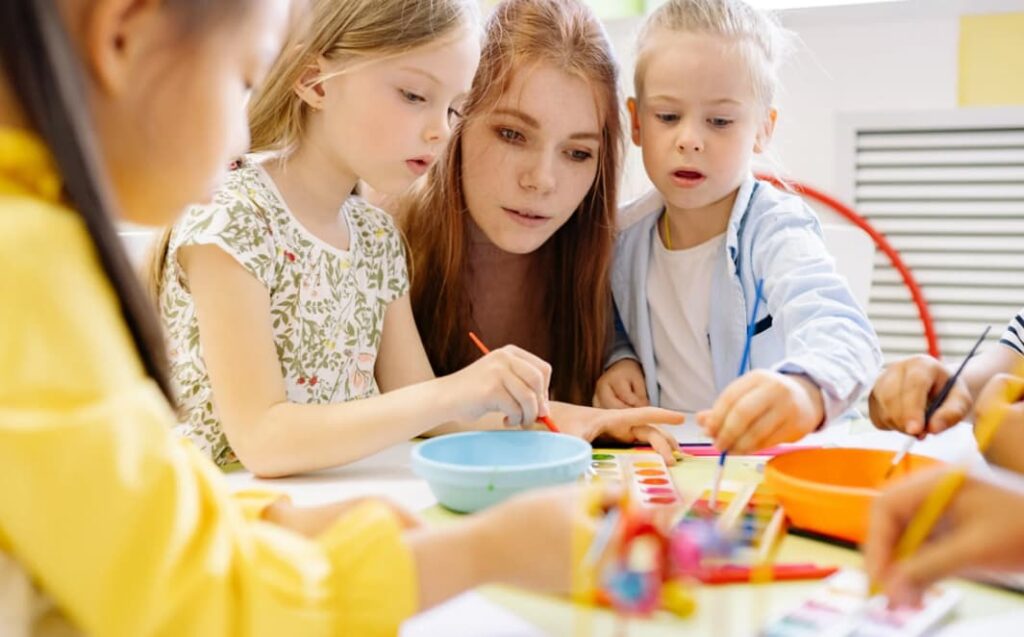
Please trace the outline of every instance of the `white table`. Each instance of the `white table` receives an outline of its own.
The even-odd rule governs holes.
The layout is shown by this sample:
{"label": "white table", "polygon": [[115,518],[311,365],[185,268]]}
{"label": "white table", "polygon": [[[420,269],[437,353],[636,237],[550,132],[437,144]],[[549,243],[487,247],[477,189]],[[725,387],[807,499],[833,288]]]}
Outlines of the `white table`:
{"label": "white table", "polygon": [[[274,489],[290,495],[296,504],[313,505],[354,497],[371,495],[385,497],[413,511],[424,510],[438,503],[425,482],[412,474],[410,453],[415,442],[406,442],[349,465],[295,477],[267,480],[259,479],[244,471],[228,474],[226,478],[231,488],[240,489],[256,487]],[[515,597],[514,612],[505,606],[509,596],[487,595],[471,592],[407,622],[402,631],[402,637],[431,637],[435,635],[451,637],[538,637],[546,634],[561,635],[572,623],[565,605],[544,596]],[[897,449],[907,440],[900,433],[876,431],[866,420],[837,424],[826,431],[809,436],[798,444]],[[915,444],[913,453],[928,455],[950,462],[967,462],[974,467],[984,466],[984,459],[978,454],[970,425],[960,425],[943,434]],[[1024,608],[1024,602],[1013,596],[992,591],[979,602],[976,596],[963,604],[964,619],[996,618]],[[701,604],[721,614],[727,608],[748,606],[754,598],[741,586],[706,592],[709,597]],[[679,634],[679,626],[637,626],[637,636]],[[684,628],[685,634],[721,634],[703,620]],[[790,584],[776,594],[776,602],[799,597],[800,584]],[[606,616],[598,619],[594,635],[611,635],[613,622]],[[734,625],[739,632],[725,629],[725,634],[742,634],[744,629]],[[857,559],[851,552],[834,549],[848,555],[845,560]],[[805,590],[813,584],[803,584]]]}
{"label": "white table", "polygon": [[[386,497],[414,511],[427,508],[437,503],[425,482],[414,475],[411,469],[410,453],[415,443],[410,441],[399,444],[349,465],[294,477],[264,480],[256,478],[244,470],[226,475],[228,483],[235,490],[257,486],[281,491],[290,495],[296,504],[314,505],[351,497],[371,495]],[[836,424],[822,432],[811,435],[794,444],[887,449],[892,450],[900,448],[907,438],[900,433],[876,430],[865,420]],[[911,453],[931,456],[949,462],[967,461],[975,469],[986,467],[984,459],[977,450],[970,425],[964,423],[940,435],[932,436],[915,444]]]}
{"label": "white table", "polygon": [[411,470],[410,452],[415,443],[410,441],[402,443],[346,466],[293,477],[272,479],[258,479],[245,470],[226,474],[227,483],[234,490],[257,487],[275,490],[289,495],[296,505],[316,505],[354,497],[371,495],[385,497],[413,511],[426,509],[438,503],[425,482],[416,477]]}

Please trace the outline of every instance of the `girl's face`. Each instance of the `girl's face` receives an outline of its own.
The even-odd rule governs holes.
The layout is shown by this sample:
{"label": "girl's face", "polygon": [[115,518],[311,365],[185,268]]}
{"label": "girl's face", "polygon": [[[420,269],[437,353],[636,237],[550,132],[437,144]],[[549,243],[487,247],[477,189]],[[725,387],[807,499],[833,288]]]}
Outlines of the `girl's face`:
{"label": "girl's face", "polygon": [[401,194],[426,172],[446,145],[462,102],[471,85],[480,57],[479,36],[474,30],[463,29],[452,36],[397,56],[363,62],[357,61],[349,68],[342,66],[334,76],[330,63],[322,62],[320,71],[329,77],[316,89],[303,90],[302,96],[314,109],[303,142],[320,145],[321,155],[336,163],[337,168],[366,182],[373,190],[389,195]]}
{"label": "girl's face", "polygon": [[492,243],[507,252],[525,254],[537,250],[572,216],[595,181],[601,149],[602,123],[592,87],[581,78],[549,65],[540,65],[515,74],[509,87],[493,108],[483,110],[466,125],[461,142],[463,191],[471,217]]}
{"label": "girl's face", "polygon": [[228,17],[216,16],[217,25],[197,25],[198,35],[182,28],[181,17],[163,3],[145,3],[112,0],[93,3],[93,20],[81,20],[88,32],[77,34],[91,78],[89,95],[103,160],[111,180],[119,211],[127,221],[145,225],[169,225],[187,204],[208,200],[226,172],[230,161],[249,147],[246,105],[252,88],[260,83],[279,51],[290,19],[289,0],[267,0],[243,4],[247,8]]}

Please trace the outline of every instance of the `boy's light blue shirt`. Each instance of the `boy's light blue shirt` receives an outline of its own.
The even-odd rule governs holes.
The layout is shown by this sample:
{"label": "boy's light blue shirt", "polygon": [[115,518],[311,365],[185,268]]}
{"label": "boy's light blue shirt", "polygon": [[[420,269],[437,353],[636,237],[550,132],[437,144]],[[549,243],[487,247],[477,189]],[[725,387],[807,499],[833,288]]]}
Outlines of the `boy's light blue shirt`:
{"label": "boy's light blue shirt", "polygon": [[[750,368],[765,368],[780,372],[806,375],[822,389],[827,421],[841,415],[870,387],[881,368],[882,358],[876,333],[826,250],[818,218],[800,197],[783,192],[750,176],[740,187],[729,221],[724,250],[712,276],[708,334],[716,390],[719,394],[737,377],[757,280],[764,278],[764,294],[751,347]],[[660,405],[650,314],[646,293],[651,247],[657,236],[657,222],[665,205],[659,192],[654,191],[623,207],[622,218],[637,219],[619,233],[612,273],[612,287],[616,310],[615,344],[607,365],[628,357],[638,360],[643,367],[650,404]]]}

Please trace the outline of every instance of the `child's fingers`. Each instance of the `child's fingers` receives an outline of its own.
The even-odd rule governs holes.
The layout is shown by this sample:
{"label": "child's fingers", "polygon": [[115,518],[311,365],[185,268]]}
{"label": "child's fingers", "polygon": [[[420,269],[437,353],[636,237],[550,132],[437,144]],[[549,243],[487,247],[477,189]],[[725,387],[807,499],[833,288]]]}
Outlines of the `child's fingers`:
{"label": "child's fingers", "polygon": [[901,369],[902,365],[892,365],[884,368],[873,386],[869,396],[870,417],[875,426],[880,429],[893,429],[891,419],[893,412],[892,405],[898,397]]}
{"label": "child's fingers", "polygon": [[712,407],[708,412],[707,418],[709,423],[709,427],[716,430],[721,428],[725,421],[727,415],[731,410],[734,404],[744,396],[750,389],[752,385],[749,375],[745,375],[729,384],[726,388],[719,396]]}
{"label": "child's fingers", "polygon": [[528,386],[521,378],[514,376],[509,376],[505,378],[504,387],[515,403],[520,414],[521,419],[518,424],[527,425],[537,422],[539,405],[537,396],[532,387]]}
{"label": "child's fingers", "polygon": [[867,538],[864,548],[865,566],[872,581],[882,581],[894,560],[894,550],[910,519],[944,473],[942,469],[924,472],[915,475],[884,490],[873,502],[869,522]]}
{"label": "child's fingers", "polygon": [[730,449],[733,453],[741,454],[757,451],[769,445],[773,437],[785,424],[784,411],[774,405],[755,419],[737,439]]}
{"label": "child's fingers", "polygon": [[998,374],[986,383],[979,395],[977,402],[976,413],[982,414],[994,409],[1002,409],[1007,405],[1020,400],[1024,391],[1024,379],[1007,374]]}
{"label": "child's fingers", "polygon": [[519,347],[511,345],[507,347],[512,354],[526,362],[541,373],[542,383],[541,393],[546,394],[549,386],[552,370],[550,363],[530,352]]}
{"label": "child's fingers", "polygon": [[924,591],[911,583],[898,567],[894,567],[890,575],[882,580],[882,589],[888,600],[888,608],[892,609],[903,608],[917,608],[921,606]]}
{"label": "child's fingers", "polygon": [[714,438],[717,433],[719,423],[714,420],[712,411],[709,409],[695,413],[695,419],[697,423],[709,437]]}
{"label": "child's fingers", "polygon": [[548,388],[548,378],[545,372],[530,362],[520,359],[513,359],[512,364],[512,369],[516,375],[523,383],[534,395],[537,399],[543,399],[546,397]]}
{"label": "child's fingers", "polygon": [[678,448],[678,444],[674,438],[660,429],[654,426],[644,426],[633,429],[637,440],[641,442],[647,442],[665,461],[667,465],[671,466],[675,464],[675,452]]}
{"label": "child's fingers", "polygon": [[924,416],[929,396],[937,383],[941,386],[945,379],[939,380],[933,370],[919,365],[910,365],[905,367],[900,388],[899,409],[897,413],[897,426],[909,435],[917,435],[923,432],[925,427]]}
{"label": "child's fingers", "polygon": [[928,433],[939,433],[957,424],[966,418],[973,404],[970,394],[959,387],[955,387],[940,407],[936,410],[928,424]]}
{"label": "child's fingers", "polygon": [[680,424],[686,419],[683,414],[664,409],[651,407],[609,411],[600,418],[598,435],[606,435],[622,442],[631,442],[639,440],[653,444],[656,436],[665,444],[668,455],[672,455],[672,451],[678,449],[678,444],[674,437],[657,428],[654,424]]}
{"label": "child's fingers", "polygon": [[533,361],[520,357],[511,357],[510,362],[510,369],[520,382],[516,383],[512,378],[506,379],[506,386],[510,391],[515,388],[513,395],[523,408],[524,423],[533,423],[538,415],[548,415],[547,397],[547,384],[543,371],[533,364]]}
{"label": "child's fingers", "polygon": [[882,582],[892,563],[895,546],[898,541],[903,529],[902,518],[894,507],[895,503],[883,495],[876,498],[870,517],[867,540],[863,547],[865,566],[870,582]]}
{"label": "child's fingers", "polygon": [[681,424],[685,422],[685,415],[679,412],[657,407],[648,407],[650,406],[630,409],[612,416],[614,422],[618,424],[632,426],[646,424],[653,424],[676,425]]}
{"label": "child's fingers", "polygon": [[543,373],[532,361],[516,354],[512,346],[506,346],[488,354],[489,366],[484,368],[495,384],[487,389],[488,394],[487,398],[494,407],[506,415],[507,425],[516,426],[533,422],[541,408],[547,408],[546,388]]}
{"label": "child's fingers", "polygon": [[716,447],[721,450],[726,451],[731,450],[736,441],[750,426],[758,417],[770,410],[777,397],[776,393],[767,387],[756,387],[733,404],[723,419],[723,423],[715,441]]}
{"label": "child's fingers", "polygon": [[936,582],[960,571],[965,565],[977,563],[979,555],[983,553],[987,544],[984,540],[963,529],[955,529],[952,533],[932,540],[923,545],[912,555],[894,566],[890,581],[893,595],[889,600],[896,605],[914,604],[919,601],[922,592]]}
{"label": "child's fingers", "polygon": [[[522,405],[514,392],[526,395],[532,395],[517,377],[511,374],[507,374],[499,378],[500,384],[491,392],[490,399],[494,409],[505,415],[505,426],[518,427],[525,423]],[[518,389],[514,388],[518,384]]]}

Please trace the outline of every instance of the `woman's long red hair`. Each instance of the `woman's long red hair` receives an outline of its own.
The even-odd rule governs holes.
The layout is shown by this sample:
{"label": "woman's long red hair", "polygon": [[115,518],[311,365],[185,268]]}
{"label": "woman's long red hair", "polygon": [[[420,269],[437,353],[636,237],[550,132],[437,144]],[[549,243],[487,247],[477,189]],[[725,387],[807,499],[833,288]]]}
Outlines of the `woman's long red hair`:
{"label": "woman's long red hair", "polygon": [[615,231],[617,183],[622,146],[617,67],[608,37],[593,12],[579,0],[505,0],[496,8],[487,25],[482,57],[460,125],[456,127],[445,157],[434,166],[423,189],[408,201],[399,213],[410,245],[413,277],[411,299],[421,335],[436,374],[448,374],[465,366],[478,356],[468,338],[473,305],[467,290],[468,257],[467,212],[463,191],[461,142],[466,123],[494,106],[509,85],[514,71],[547,63],[585,80],[593,89],[603,124],[598,169],[595,181],[569,221],[554,234],[543,249],[550,274],[545,291],[547,315],[540,318],[538,329],[547,329],[551,343],[550,362],[553,367],[552,398],[588,405],[605,360],[611,323],[610,270]]}

